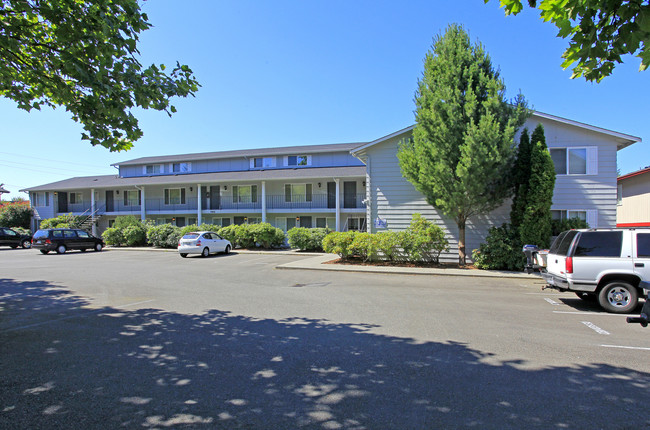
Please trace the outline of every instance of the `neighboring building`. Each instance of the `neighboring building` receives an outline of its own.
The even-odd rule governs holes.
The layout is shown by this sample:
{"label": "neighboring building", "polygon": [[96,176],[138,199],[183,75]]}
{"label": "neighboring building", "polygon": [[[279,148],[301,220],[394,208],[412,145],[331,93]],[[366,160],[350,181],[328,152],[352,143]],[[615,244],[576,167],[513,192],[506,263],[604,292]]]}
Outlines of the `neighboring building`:
{"label": "neighboring building", "polygon": [[640,170],[624,175],[618,178],[618,192],[617,223],[617,227],[650,227],[650,166]]}
{"label": "neighboring building", "polygon": [[5,184],[0,184],[0,202],[2,199],[2,195],[10,193],[10,192],[3,187],[4,185]]}
{"label": "neighboring building", "polygon": [[[95,215],[93,229],[103,231],[120,215],[132,214],[157,223],[173,223],[177,225],[208,223],[220,225],[267,222],[286,231],[294,226],[330,228],[337,231],[356,230],[364,231],[403,230],[408,226],[413,213],[418,212],[444,228],[450,240],[449,259],[457,255],[456,224],[427,204],[423,196],[402,176],[396,155],[400,141],[411,136],[412,126],[371,142],[259,149],[138,158],[115,164],[119,171],[118,175],[73,178],[27,189],[38,218],[43,219],[66,213]],[[557,177],[552,209],[556,218],[581,217],[593,227],[614,227],[616,223],[616,152],[642,139],[538,112],[534,113],[525,125],[532,132],[538,123],[544,124],[546,141],[556,166]],[[510,201],[491,213],[472,218],[467,224],[466,241],[468,255],[485,239],[489,227],[509,221]]]}

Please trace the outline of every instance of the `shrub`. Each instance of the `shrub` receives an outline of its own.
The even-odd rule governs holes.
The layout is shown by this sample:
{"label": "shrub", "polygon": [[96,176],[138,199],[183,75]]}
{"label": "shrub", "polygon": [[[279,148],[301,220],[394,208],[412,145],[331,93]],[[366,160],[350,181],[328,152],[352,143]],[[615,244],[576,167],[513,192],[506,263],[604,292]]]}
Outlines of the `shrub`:
{"label": "shrub", "polygon": [[328,234],[323,240],[323,250],[328,253],[337,253],[341,258],[346,259],[350,257],[350,246],[354,240],[356,233],[355,231],[349,231],[347,232],[333,232]]}
{"label": "shrub", "polygon": [[557,236],[562,232],[567,230],[576,229],[583,229],[589,227],[586,221],[582,220],[576,217],[568,219],[560,220],[552,220],[551,224],[552,236]]}
{"label": "shrub", "polygon": [[0,207],[0,226],[7,227],[19,227],[29,229],[31,218],[33,211],[29,205],[24,203],[13,203]]}
{"label": "shrub", "polygon": [[124,237],[120,229],[114,227],[110,227],[102,233],[102,237],[106,244],[114,246],[121,246],[124,242]]}
{"label": "shrub", "polygon": [[365,232],[360,232],[355,235],[349,247],[350,254],[357,256],[363,259],[363,261],[374,261],[378,260],[378,234],[373,234]]}
{"label": "shrub", "polygon": [[522,251],[523,244],[521,242],[518,230],[513,228],[510,224],[506,223],[499,227],[491,227],[485,242],[480,245],[479,249],[474,250],[472,257],[476,268],[490,270],[523,270],[525,263],[525,256]]}
{"label": "shrub", "polygon": [[161,224],[163,225],[154,226],[148,229],[147,234],[147,241],[154,246],[166,248],[176,248],[180,237],[181,229],[170,224]]}
{"label": "shrub", "polygon": [[142,224],[139,218],[132,215],[125,216],[120,216],[116,217],[113,227],[122,230],[129,226],[138,225]]}
{"label": "shrub", "polygon": [[240,226],[234,225],[228,225],[230,226],[223,227],[218,230],[217,233],[224,238],[228,240],[229,240],[233,247],[233,248],[237,247],[237,240],[236,234],[237,228]]}
{"label": "shrub", "polygon": [[293,248],[297,248],[306,251],[323,251],[323,240],[330,232],[330,230],[325,228],[308,228],[296,227],[289,230],[287,233],[289,245]]}
{"label": "shrub", "polygon": [[146,245],[147,241],[147,229],[145,225],[139,222],[136,224],[130,225],[121,230],[123,238],[123,243],[127,246],[142,246]]}
{"label": "shrub", "polygon": [[400,232],[386,231],[377,234],[377,249],[387,261],[394,261],[401,256],[401,251],[404,247],[404,243],[407,236],[406,232]]}
{"label": "shrub", "polygon": [[274,227],[268,223],[260,223],[247,226],[253,238],[254,243],[258,244],[265,248],[269,249],[273,247],[279,247],[284,245],[285,237],[284,233],[281,229]]}
{"label": "shrub", "polygon": [[41,221],[40,226],[41,229],[54,228],[79,228],[81,224],[86,217],[76,216],[71,214],[61,215],[54,218],[45,219]]}
{"label": "shrub", "polygon": [[249,224],[242,224],[235,227],[235,236],[238,246],[242,248],[251,248],[255,247],[255,239],[253,233],[253,225]]}
{"label": "shrub", "polygon": [[422,217],[419,213],[415,213],[409,227],[406,231],[402,241],[402,245],[409,261],[432,261],[436,263],[439,261],[439,257],[442,252],[448,250],[449,245],[444,232],[441,228]]}

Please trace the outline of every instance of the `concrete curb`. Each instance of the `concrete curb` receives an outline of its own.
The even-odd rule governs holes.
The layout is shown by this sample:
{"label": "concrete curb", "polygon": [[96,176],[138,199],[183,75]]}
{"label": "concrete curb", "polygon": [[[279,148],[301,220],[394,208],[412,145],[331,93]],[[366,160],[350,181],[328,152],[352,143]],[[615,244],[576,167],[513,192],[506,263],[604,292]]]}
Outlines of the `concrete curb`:
{"label": "concrete curb", "polygon": [[[236,249],[230,252],[237,254],[257,254],[274,255],[297,256],[318,256],[329,255],[327,254],[319,253],[301,252],[294,250],[248,250]],[[178,252],[177,249],[145,247],[116,247],[108,246],[103,249],[111,252],[112,250],[119,251],[143,251],[166,252]]]}

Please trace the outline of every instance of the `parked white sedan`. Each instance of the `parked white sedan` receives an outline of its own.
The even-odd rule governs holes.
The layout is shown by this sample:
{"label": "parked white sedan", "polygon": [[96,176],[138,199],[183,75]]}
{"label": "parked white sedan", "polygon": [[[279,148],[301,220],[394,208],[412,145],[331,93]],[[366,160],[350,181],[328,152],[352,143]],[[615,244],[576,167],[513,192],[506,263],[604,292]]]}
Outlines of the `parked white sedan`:
{"label": "parked white sedan", "polygon": [[198,232],[191,232],[186,234],[179,240],[178,247],[178,251],[181,257],[185,258],[189,254],[199,254],[203,257],[207,257],[212,253],[218,253],[222,252],[227,254],[231,251],[232,247],[231,243],[214,232],[210,231],[200,231]]}

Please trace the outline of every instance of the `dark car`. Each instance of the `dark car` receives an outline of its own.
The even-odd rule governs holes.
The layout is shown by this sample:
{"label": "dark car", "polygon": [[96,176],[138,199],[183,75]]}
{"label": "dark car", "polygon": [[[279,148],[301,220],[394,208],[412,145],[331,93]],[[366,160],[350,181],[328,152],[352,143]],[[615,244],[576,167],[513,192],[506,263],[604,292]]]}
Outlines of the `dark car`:
{"label": "dark car", "polygon": [[45,229],[39,230],[33,235],[32,244],[33,248],[39,249],[41,253],[46,254],[51,251],[55,251],[59,254],[63,254],[68,250],[79,250],[83,252],[89,249],[100,251],[104,248],[104,243],[102,239],[93,236],[84,230],[67,228],[57,228],[55,229]]}
{"label": "dark car", "polygon": [[9,246],[14,249],[21,245],[23,249],[24,248],[31,248],[31,236],[19,233],[9,228],[0,227],[0,246]]}

